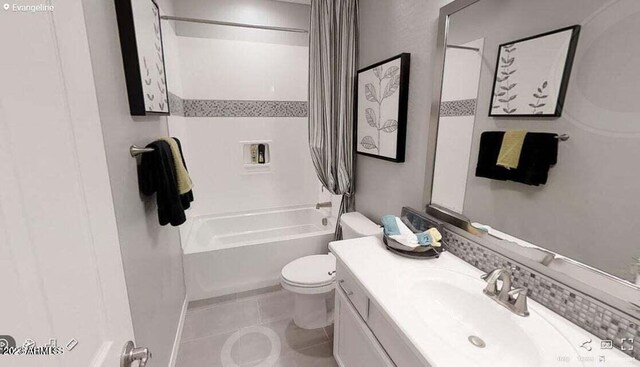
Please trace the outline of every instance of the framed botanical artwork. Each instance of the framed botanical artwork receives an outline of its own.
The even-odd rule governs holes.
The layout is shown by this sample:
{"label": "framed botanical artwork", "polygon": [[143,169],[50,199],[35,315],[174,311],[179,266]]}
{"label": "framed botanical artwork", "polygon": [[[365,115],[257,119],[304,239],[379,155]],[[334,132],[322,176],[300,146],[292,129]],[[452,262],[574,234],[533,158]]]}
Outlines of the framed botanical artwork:
{"label": "framed botanical artwork", "polygon": [[369,66],[358,71],[357,79],[356,108],[356,153],[395,162],[404,162],[407,116],[408,93],[410,64],[410,53],[402,53],[402,54]]}
{"label": "framed botanical artwork", "polygon": [[488,116],[531,117],[560,117],[561,115],[579,35],[580,25],[575,25],[503,44],[499,46],[490,107]]}
{"label": "framed botanical artwork", "polygon": [[159,8],[153,0],[115,0],[116,10],[129,103],[131,115],[141,116],[153,114],[169,115],[169,109],[167,85]]}

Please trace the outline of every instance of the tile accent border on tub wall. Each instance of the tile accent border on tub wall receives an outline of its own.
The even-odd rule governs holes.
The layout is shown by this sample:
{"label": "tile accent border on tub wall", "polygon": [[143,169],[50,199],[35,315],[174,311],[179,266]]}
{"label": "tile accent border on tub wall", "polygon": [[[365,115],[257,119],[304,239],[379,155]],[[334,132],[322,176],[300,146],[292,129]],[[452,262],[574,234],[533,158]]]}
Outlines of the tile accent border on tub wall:
{"label": "tile accent border on tub wall", "polygon": [[[602,302],[511,260],[475,242],[443,227],[443,240],[452,254],[479,269],[486,272],[499,268],[513,268],[513,287],[526,287],[529,291],[529,297],[575,324],[602,339],[613,340],[614,346],[618,349],[622,349],[622,339],[634,339],[633,345],[625,341],[623,352],[640,361],[640,328],[639,321],[620,311]],[[424,230],[437,225],[435,221],[428,219],[426,214],[416,214],[404,209],[402,215],[407,217],[416,229]]]}
{"label": "tile accent border on tub wall", "polygon": [[277,101],[255,100],[217,100],[183,99],[171,93],[170,94],[170,102],[171,114],[188,117],[308,117],[308,101]]}
{"label": "tile accent border on tub wall", "polygon": [[466,99],[464,100],[442,101],[440,107],[440,117],[450,117],[471,116],[475,116],[477,99]]}

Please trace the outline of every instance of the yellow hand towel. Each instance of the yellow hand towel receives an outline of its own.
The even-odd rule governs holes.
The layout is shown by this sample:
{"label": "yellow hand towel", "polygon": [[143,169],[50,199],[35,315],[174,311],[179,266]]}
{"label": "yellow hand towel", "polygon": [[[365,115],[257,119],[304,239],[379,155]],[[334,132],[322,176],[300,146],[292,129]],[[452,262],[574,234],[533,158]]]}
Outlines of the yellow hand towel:
{"label": "yellow hand towel", "polygon": [[440,232],[434,227],[426,231],[426,233],[430,235],[434,242],[430,243],[432,247],[441,247],[441,243],[439,242],[442,238],[442,236]]}
{"label": "yellow hand towel", "polygon": [[504,167],[508,169],[517,169],[518,167],[523,144],[527,132],[523,130],[510,130],[505,132],[496,165]]}
{"label": "yellow hand towel", "polygon": [[169,144],[172,154],[174,162],[177,183],[179,194],[182,195],[187,193],[191,190],[193,185],[187,170],[183,163],[182,156],[178,145],[174,139],[168,137],[164,137],[160,139]]}

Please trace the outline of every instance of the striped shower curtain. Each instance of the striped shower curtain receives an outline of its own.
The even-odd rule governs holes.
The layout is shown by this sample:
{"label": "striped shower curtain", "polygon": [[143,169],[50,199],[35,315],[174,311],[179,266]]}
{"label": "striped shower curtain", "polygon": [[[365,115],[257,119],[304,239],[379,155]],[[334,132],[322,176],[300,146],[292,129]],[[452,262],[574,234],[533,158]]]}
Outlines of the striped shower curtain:
{"label": "striped shower curtain", "polygon": [[[354,153],[353,145],[355,80],[357,70],[358,8],[358,0],[312,0],[311,8],[309,43],[309,141],[312,159],[319,179],[327,190],[336,195],[343,195],[338,220],[343,213],[355,210]],[[336,228],[336,239],[342,238],[339,223]]]}

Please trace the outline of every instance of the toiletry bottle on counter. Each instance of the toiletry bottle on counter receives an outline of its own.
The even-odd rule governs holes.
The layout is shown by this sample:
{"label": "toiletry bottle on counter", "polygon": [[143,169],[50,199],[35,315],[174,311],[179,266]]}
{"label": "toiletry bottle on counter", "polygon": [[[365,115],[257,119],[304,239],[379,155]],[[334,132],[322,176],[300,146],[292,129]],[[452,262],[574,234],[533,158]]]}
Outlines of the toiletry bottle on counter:
{"label": "toiletry bottle on counter", "polygon": [[250,146],[251,164],[257,164],[258,162],[258,146],[257,144],[253,144]]}
{"label": "toiletry bottle on counter", "polygon": [[258,147],[258,163],[260,164],[264,164],[265,162],[265,145],[263,144],[259,144]]}

